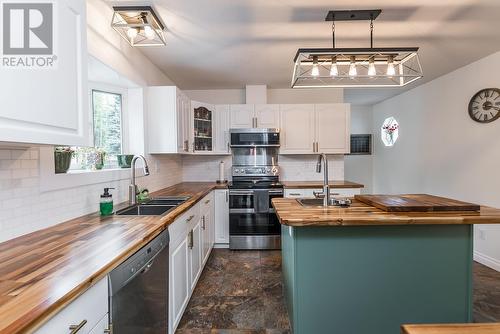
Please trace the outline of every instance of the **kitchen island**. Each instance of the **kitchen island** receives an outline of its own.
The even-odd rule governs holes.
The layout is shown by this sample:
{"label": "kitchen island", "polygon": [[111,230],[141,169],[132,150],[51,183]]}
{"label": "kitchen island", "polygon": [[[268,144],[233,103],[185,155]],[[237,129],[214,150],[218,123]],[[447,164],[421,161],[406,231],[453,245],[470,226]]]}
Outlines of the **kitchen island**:
{"label": "kitchen island", "polygon": [[422,212],[418,213],[386,212],[355,200],[350,208],[322,207],[304,207],[294,199],[273,199],[273,204],[282,226],[282,247],[284,284],[287,307],[294,333],[385,334],[398,334],[402,324],[415,323],[464,323],[472,321],[472,259],[473,243],[472,224],[500,224],[500,210],[484,207],[479,212]]}

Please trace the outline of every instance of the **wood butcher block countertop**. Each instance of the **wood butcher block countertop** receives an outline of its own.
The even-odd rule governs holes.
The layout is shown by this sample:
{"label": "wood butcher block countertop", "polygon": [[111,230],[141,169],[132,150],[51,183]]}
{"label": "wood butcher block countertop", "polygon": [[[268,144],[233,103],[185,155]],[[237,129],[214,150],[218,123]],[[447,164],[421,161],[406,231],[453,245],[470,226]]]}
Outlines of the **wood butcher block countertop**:
{"label": "wood butcher block countertop", "polygon": [[419,224],[423,225],[436,224],[500,224],[500,210],[482,206],[479,212],[461,212],[456,211],[452,212],[386,212],[382,210],[353,199],[352,207],[346,208],[330,207],[326,209],[321,206],[303,206],[294,199],[288,198],[274,198],[272,202],[281,224],[291,226],[334,226],[367,225],[402,225]]}
{"label": "wood butcher block countertop", "polygon": [[454,324],[432,325],[406,325],[402,326],[401,334],[406,334],[496,334],[500,333],[500,323],[487,323],[483,324]]}
{"label": "wood butcher block countertop", "polygon": [[190,196],[189,200],[164,216],[118,216],[100,217],[98,213],[89,215],[47,228],[0,244],[0,333],[27,333],[31,332],[101,279],[114,268],[167,228],[178,216],[190,208],[215,188],[227,186],[213,183],[181,183],[152,194],[152,197],[165,196]]}
{"label": "wood butcher block countertop", "polygon": [[[320,189],[324,186],[322,181],[281,181],[285,188],[294,189]],[[331,188],[364,188],[364,185],[357,183],[349,181],[330,181],[329,184]]]}

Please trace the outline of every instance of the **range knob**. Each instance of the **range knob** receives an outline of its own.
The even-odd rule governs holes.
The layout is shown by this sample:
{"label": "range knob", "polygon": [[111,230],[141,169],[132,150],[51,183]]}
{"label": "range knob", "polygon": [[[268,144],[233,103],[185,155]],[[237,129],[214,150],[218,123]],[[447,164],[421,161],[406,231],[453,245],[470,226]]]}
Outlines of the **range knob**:
{"label": "range knob", "polygon": [[272,173],[275,174],[279,173],[278,172],[278,168],[277,167],[273,167],[272,169]]}

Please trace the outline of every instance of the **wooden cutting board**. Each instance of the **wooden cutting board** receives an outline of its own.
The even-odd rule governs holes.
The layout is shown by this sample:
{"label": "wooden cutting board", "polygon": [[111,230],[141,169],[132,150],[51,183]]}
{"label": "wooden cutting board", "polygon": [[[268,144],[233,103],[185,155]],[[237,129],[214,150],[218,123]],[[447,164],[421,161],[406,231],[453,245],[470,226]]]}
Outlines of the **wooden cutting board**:
{"label": "wooden cutting board", "polygon": [[402,195],[355,195],[355,199],[364,203],[388,212],[429,212],[462,211],[479,211],[481,206],[474,204],[460,201],[447,198],[424,194],[404,194]]}

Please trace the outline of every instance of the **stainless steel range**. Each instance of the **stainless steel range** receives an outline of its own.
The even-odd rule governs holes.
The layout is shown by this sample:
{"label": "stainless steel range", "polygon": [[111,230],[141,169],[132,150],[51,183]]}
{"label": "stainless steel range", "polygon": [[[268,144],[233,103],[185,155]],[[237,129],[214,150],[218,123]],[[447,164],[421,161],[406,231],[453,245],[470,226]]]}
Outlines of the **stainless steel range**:
{"label": "stainless steel range", "polygon": [[271,203],[272,198],[283,197],[283,186],[279,181],[278,153],[279,147],[279,131],[275,129],[234,129],[230,130],[231,137],[232,159],[232,181],[229,185],[230,237],[230,249],[280,249],[281,245],[280,238],[280,225]]}

